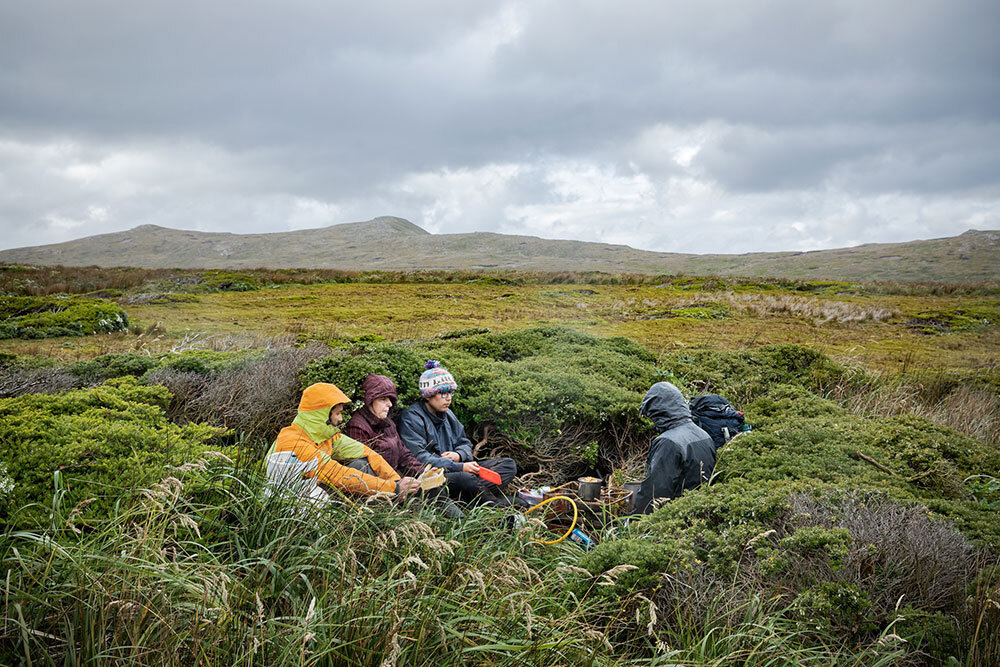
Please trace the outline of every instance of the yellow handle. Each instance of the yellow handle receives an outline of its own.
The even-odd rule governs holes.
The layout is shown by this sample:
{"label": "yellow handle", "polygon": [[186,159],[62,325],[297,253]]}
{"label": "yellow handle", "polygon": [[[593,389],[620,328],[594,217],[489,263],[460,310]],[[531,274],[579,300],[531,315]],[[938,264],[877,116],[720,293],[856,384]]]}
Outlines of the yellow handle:
{"label": "yellow handle", "polygon": [[551,545],[562,541],[568,537],[575,527],[578,516],[578,511],[577,506],[574,500],[566,496],[554,496],[539,503],[526,510],[525,515],[529,514],[535,510],[555,500],[561,499],[569,501],[573,508],[573,518],[571,526],[562,536],[555,540],[547,541],[532,538],[532,541],[545,545]]}

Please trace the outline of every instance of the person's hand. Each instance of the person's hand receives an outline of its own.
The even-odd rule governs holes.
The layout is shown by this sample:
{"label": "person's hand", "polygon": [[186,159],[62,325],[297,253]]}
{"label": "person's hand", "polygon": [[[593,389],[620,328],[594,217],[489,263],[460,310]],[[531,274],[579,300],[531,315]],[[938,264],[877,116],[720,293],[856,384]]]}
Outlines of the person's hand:
{"label": "person's hand", "polygon": [[404,477],[397,481],[397,495],[399,498],[403,498],[412,493],[416,492],[420,488],[420,484],[419,480],[413,477]]}
{"label": "person's hand", "polygon": [[478,463],[474,461],[470,461],[463,464],[462,470],[467,473],[478,474],[480,467]]}
{"label": "person's hand", "polygon": [[460,456],[457,452],[452,451],[448,451],[441,454],[442,457],[453,461],[457,462],[461,461]]}

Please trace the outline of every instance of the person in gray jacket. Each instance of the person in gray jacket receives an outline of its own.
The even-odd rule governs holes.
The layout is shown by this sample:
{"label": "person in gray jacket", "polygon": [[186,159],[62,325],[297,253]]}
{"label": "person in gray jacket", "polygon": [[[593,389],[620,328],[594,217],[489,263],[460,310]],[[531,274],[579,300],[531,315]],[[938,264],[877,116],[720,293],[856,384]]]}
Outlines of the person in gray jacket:
{"label": "person in gray jacket", "polygon": [[[515,460],[508,458],[495,458],[478,461],[474,457],[472,444],[466,435],[464,427],[450,409],[452,398],[458,386],[452,375],[437,361],[431,360],[427,364],[418,384],[422,398],[402,412],[399,417],[399,435],[403,442],[420,464],[444,468],[449,494],[452,499],[467,501],[484,501],[491,504],[506,505],[511,502],[502,492],[503,488],[517,475]],[[499,475],[501,482],[500,487],[479,477],[480,467],[491,470]]]}
{"label": "person in gray jacket", "polygon": [[711,436],[692,422],[689,405],[678,388],[669,382],[658,382],[649,389],[640,405],[640,413],[652,420],[659,435],[651,443],[647,456],[646,476],[636,497],[634,513],[650,513],[653,498],[677,498],[685,490],[694,488],[710,479],[716,462],[715,449]]}

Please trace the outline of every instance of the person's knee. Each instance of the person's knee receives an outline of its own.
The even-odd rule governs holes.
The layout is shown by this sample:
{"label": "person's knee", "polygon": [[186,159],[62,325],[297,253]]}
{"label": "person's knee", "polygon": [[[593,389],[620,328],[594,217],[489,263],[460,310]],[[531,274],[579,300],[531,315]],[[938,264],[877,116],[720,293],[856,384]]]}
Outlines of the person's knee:
{"label": "person's knee", "polygon": [[507,483],[517,475],[517,467],[515,462],[512,458],[506,457],[490,459],[479,462],[481,466],[488,468],[500,475],[503,484]]}

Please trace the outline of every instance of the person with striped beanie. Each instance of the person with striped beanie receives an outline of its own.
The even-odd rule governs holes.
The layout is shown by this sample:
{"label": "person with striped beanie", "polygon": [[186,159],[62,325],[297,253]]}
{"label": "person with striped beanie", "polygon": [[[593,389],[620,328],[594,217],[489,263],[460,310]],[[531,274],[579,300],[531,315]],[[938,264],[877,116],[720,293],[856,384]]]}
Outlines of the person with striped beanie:
{"label": "person with striped beanie", "polygon": [[[401,413],[399,421],[399,433],[405,445],[421,464],[444,468],[450,496],[455,499],[504,505],[511,503],[501,491],[518,472],[513,459],[504,457],[477,461],[474,456],[472,443],[466,435],[464,427],[450,409],[453,398],[459,387],[453,375],[436,360],[430,360],[418,381],[421,398]],[[498,485],[480,477],[480,467],[498,474],[501,483]]]}

